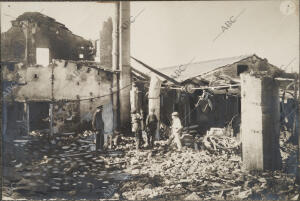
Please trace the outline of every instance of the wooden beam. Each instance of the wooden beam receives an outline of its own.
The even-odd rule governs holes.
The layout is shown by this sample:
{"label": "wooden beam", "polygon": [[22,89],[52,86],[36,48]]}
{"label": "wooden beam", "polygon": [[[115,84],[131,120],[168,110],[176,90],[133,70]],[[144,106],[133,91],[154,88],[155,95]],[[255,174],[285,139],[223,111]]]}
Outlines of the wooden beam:
{"label": "wooden beam", "polygon": [[133,58],[134,60],[142,65],[153,72],[162,77],[177,85],[181,85],[181,83],[180,83],[174,79],[156,70],[148,65],[137,59],[131,56],[132,60]]}
{"label": "wooden beam", "polygon": [[132,67],[132,71],[134,71],[134,72],[139,74],[145,77],[145,79],[146,79],[150,80],[150,76],[149,76],[142,72]]}

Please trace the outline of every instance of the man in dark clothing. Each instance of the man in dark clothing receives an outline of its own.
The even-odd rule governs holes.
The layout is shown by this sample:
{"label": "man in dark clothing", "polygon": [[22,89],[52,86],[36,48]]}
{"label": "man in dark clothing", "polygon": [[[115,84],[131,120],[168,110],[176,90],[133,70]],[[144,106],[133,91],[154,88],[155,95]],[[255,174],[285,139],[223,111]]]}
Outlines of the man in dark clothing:
{"label": "man in dark clothing", "polygon": [[93,116],[92,125],[94,130],[96,130],[96,150],[99,151],[99,150],[101,151],[103,150],[104,140],[104,123],[102,118],[102,114],[103,106],[99,106]]}
{"label": "man in dark clothing", "polygon": [[132,114],[132,132],[134,133],[136,140],[136,148],[138,151],[141,147],[142,143],[142,135],[141,122],[142,118],[141,118],[140,114],[135,111],[133,111]]}
{"label": "man in dark clothing", "polygon": [[155,146],[154,145],[155,134],[157,127],[158,120],[155,114],[154,115],[155,109],[151,109],[151,111],[149,115],[147,116],[146,121],[147,133],[147,137],[148,145],[151,147]]}

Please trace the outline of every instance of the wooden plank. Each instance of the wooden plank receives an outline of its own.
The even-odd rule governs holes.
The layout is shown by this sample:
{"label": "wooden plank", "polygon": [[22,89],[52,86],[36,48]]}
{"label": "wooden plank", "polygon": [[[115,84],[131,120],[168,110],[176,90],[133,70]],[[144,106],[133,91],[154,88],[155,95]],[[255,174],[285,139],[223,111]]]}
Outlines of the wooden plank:
{"label": "wooden plank", "polygon": [[158,71],[151,67],[139,60],[131,56],[132,60],[133,59],[142,65],[156,74],[164,78],[177,85],[181,85],[182,84],[178,82],[174,79]]}

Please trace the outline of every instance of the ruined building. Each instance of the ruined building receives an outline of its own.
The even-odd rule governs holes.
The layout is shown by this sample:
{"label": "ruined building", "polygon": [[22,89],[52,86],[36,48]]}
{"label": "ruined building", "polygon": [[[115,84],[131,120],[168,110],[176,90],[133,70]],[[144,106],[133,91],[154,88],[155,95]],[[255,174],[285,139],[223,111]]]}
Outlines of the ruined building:
{"label": "ruined building", "polygon": [[52,18],[37,12],[27,12],[16,18],[16,20],[12,21],[12,27],[6,32],[1,34],[1,58],[2,62],[6,61],[25,62],[29,64],[37,64],[37,56],[44,51],[48,52],[49,62],[53,59],[78,60],[93,60],[94,49],[91,42],[79,36],[75,35],[64,25],[56,21]]}
{"label": "ruined building", "polygon": [[12,27],[7,32],[2,33],[1,42],[1,62],[3,82],[2,86],[3,94],[3,127],[4,139],[11,135],[22,135],[36,129],[48,131],[52,134],[59,133],[66,133],[79,131],[91,128],[91,119],[96,107],[100,105],[104,106],[103,118],[105,122],[105,132],[110,133],[113,129],[112,94],[114,93],[112,84],[113,82],[113,75],[117,73],[97,63],[92,61],[94,56],[94,50],[91,42],[73,34],[62,24],[49,17],[37,12],[28,12],[20,16],[14,21],[12,21]]}

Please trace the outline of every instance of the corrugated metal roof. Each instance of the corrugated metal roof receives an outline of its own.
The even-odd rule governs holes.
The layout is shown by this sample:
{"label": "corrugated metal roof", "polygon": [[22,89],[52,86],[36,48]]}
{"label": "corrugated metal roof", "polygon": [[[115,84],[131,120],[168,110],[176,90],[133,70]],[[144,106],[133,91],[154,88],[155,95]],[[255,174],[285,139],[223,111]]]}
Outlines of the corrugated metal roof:
{"label": "corrugated metal roof", "polygon": [[204,61],[191,63],[180,65],[168,67],[160,68],[158,70],[163,73],[169,76],[173,76],[172,75],[176,76],[176,70],[180,69],[184,70],[180,73],[180,76],[174,78],[177,82],[182,82],[186,80],[214,70],[220,67],[223,67],[240,61],[250,57],[254,55],[252,54],[250,55],[243,55],[234,57],[224,58],[217,59]]}

